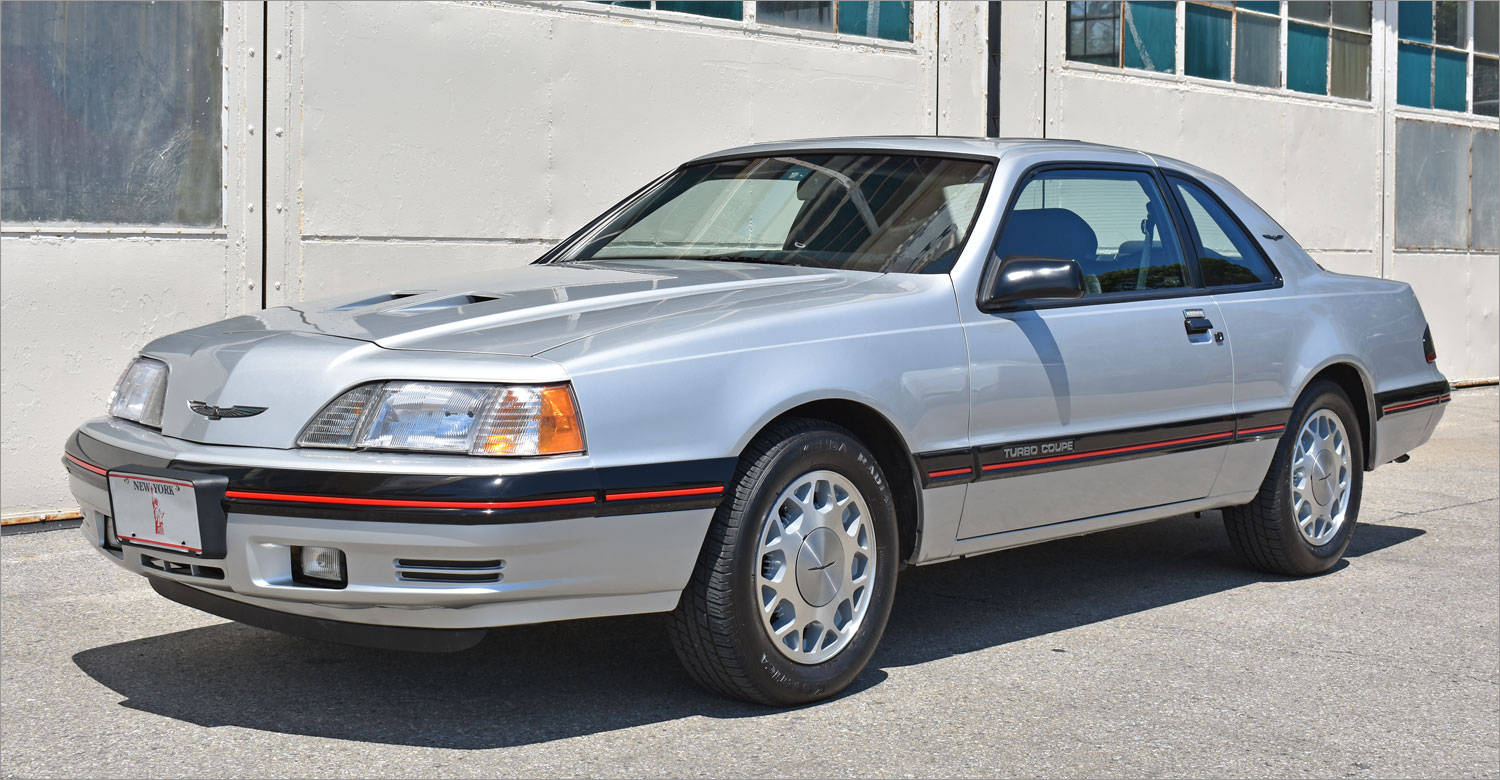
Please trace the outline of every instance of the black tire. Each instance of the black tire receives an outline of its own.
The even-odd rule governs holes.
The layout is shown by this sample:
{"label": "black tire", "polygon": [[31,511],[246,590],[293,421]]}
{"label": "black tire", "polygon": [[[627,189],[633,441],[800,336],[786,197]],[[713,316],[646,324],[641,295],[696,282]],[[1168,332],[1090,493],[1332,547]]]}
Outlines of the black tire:
{"label": "black tire", "polygon": [[[1232,546],[1240,558],[1252,567],[1271,573],[1293,576],[1308,576],[1326,572],[1341,560],[1351,540],[1356,526],[1362,490],[1364,455],[1361,428],[1350,401],[1342,389],[1332,382],[1320,381],[1308,387],[1294,408],[1265,479],[1255,500],[1247,504],[1223,510],[1224,523]],[[1344,520],[1336,533],[1324,543],[1316,546],[1300,532],[1294,512],[1291,484],[1293,453],[1299,433],[1309,418],[1325,408],[1337,416],[1347,439],[1351,458],[1348,502]]]}
{"label": "black tire", "polygon": [[[873,453],[848,430],[820,421],[793,419],[772,424],[743,454],[726,499],[715,513],[693,575],[668,623],[675,651],[689,675],[706,689],[726,696],[774,706],[799,705],[833,696],[849,686],[869,662],[888,621],[900,562],[895,504],[885,477]],[[776,648],[761,621],[756,590],[758,537],[778,495],[798,477],[816,470],[836,471],[859,489],[870,512],[876,558],[864,620],[840,652],[819,664],[793,662]]]}

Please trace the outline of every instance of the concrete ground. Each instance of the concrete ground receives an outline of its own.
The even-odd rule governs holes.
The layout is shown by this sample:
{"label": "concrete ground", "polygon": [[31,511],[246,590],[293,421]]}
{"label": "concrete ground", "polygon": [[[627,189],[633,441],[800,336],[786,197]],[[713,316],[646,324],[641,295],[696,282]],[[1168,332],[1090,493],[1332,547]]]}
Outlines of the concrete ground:
{"label": "concrete ground", "polygon": [[87,549],[75,530],[4,538],[0,670],[0,774],[7,776],[808,776],[1203,776],[1494,777],[1500,774],[1500,585],[1500,537],[1497,532],[1497,392],[1491,388],[1456,393],[1440,430],[1409,464],[1385,466],[1367,478],[1364,510],[1346,564],[1322,577],[1297,581],[1260,575],[1236,565],[1215,512],[904,572],[888,632],[868,672],[840,699],[800,709],[775,711],[716,698],[695,689],[676,664],[658,615],[503,629],[469,652],[448,656],[406,655],[315,643],[233,624],[171,603]]}

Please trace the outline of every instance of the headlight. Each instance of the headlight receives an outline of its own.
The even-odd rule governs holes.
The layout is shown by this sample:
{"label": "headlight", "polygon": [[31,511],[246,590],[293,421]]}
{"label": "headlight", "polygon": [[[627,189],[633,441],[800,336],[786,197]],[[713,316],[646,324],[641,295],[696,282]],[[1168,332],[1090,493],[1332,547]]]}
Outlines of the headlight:
{"label": "headlight", "polygon": [[351,389],[330,403],[305,427],[297,443],[303,447],[359,448],[459,453],[494,456],[523,456],[580,453],[584,451],[582,427],[569,385],[530,386],[408,381],[393,381],[362,385]]}
{"label": "headlight", "polygon": [[133,421],[155,428],[161,428],[166,391],[168,372],[167,366],[163,362],[148,358],[138,358],[127,367],[111,393],[108,406],[108,413],[113,416]]}

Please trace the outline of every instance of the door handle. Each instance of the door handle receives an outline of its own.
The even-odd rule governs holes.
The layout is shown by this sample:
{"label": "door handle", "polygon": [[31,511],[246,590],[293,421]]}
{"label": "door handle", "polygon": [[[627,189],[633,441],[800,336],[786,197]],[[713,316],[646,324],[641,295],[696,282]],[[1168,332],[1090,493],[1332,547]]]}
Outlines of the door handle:
{"label": "door handle", "polygon": [[1188,334],[1195,334],[1204,333],[1210,330],[1214,327],[1211,321],[1205,317],[1191,317],[1184,320],[1185,329]]}

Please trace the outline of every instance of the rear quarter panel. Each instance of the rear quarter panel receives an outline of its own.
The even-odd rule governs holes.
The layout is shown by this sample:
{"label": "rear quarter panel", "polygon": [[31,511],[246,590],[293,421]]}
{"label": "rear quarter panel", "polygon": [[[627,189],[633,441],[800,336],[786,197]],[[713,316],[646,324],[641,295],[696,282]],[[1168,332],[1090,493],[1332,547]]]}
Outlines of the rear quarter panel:
{"label": "rear quarter panel", "polygon": [[[1442,380],[1440,373],[1425,361],[1421,341],[1427,323],[1411,289],[1405,283],[1317,271],[1290,280],[1280,289],[1216,295],[1233,349],[1236,411],[1241,413],[1291,408],[1312,379],[1328,367],[1344,363],[1356,369],[1365,387],[1364,396],[1350,400],[1367,411],[1369,421],[1378,419],[1375,394]],[[1379,465],[1424,441],[1426,436],[1377,424],[1373,451],[1366,455],[1370,465]],[[1220,477],[1226,492],[1254,488],[1266,471],[1258,465],[1239,474]],[[1400,450],[1386,457],[1392,447]]]}

